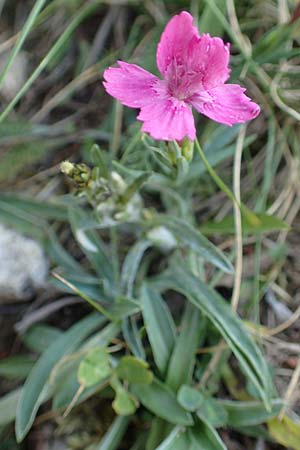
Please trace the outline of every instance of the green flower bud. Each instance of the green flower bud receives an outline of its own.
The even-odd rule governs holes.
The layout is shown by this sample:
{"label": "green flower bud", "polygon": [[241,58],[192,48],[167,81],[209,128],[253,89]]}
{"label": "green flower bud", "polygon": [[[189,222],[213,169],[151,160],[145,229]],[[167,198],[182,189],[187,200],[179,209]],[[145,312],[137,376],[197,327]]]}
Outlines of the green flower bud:
{"label": "green flower bud", "polygon": [[194,146],[194,142],[190,141],[187,137],[185,137],[182,142],[181,147],[182,155],[186,160],[189,164],[191,162],[193,158]]}

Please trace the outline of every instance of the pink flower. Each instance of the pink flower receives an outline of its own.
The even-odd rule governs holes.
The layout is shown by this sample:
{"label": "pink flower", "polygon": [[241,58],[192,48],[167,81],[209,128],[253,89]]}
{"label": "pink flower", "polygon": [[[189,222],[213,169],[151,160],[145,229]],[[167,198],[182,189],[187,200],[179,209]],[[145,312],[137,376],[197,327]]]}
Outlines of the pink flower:
{"label": "pink flower", "polygon": [[196,134],[195,125],[191,107],[193,107],[199,112],[217,122],[231,126],[236,123],[241,123],[254,118],[260,113],[260,107],[244,94],[245,89],[236,84],[225,84],[229,77],[229,44],[225,44],[221,38],[212,37],[208,34],[199,35],[197,29],[193,24],[193,18],[187,11],[174,16],[167,25],[161,37],[157,50],[157,65],[163,79],[159,78],[134,64],[118,61],[119,67],[115,68],[111,67],[104,71],[104,86],[107,92],[126,106],[140,109],[137,119],[143,122],[142,131],[150,134],[156,140],[174,140],[181,141],[185,136],[194,141]]}

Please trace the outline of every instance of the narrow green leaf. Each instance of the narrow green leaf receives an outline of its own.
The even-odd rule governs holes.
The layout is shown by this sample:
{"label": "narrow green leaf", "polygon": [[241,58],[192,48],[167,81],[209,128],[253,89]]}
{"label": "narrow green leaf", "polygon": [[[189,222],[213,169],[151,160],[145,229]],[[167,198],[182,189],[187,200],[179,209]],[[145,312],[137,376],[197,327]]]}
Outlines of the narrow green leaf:
{"label": "narrow green leaf", "polygon": [[237,427],[236,430],[241,434],[247,436],[253,437],[257,439],[261,438],[262,439],[266,440],[266,441],[271,438],[267,430],[264,425],[257,425],[257,426]]}
{"label": "narrow green leaf", "polygon": [[0,199],[0,209],[1,221],[5,224],[11,226],[19,231],[35,238],[36,239],[41,239],[44,237],[45,231],[47,227],[47,223],[42,219],[27,212],[20,208],[16,207],[8,202]]}
{"label": "narrow green leaf", "polygon": [[41,396],[49,377],[51,371],[55,364],[64,356],[76,348],[90,333],[101,325],[105,320],[100,314],[93,314],[86,317],[74,325],[59,338],[50,345],[46,351],[42,355],[30,373],[24,385],[17,412],[16,421],[16,434],[18,442],[22,441],[26,435],[34,421],[36,414],[41,403]]}
{"label": "narrow green leaf", "polygon": [[[53,400],[53,410],[67,408],[76,395],[80,386],[78,382],[77,374],[79,365],[81,361],[81,350],[83,351],[97,347],[102,347],[106,348],[111,341],[120,332],[120,326],[115,323],[110,323],[86,340],[77,355],[70,355],[70,358],[65,358],[64,362],[59,361],[51,372],[51,380],[54,389]],[[76,405],[84,401],[84,400],[103,388],[105,382],[101,382],[89,388],[85,388],[78,398]]]}
{"label": "narrow green leaf", "polygon": [[254,49],[253,55],[256,60],[260,62],[264,55],[268,62],[268,56],[272,55],[272,51],[277,50],[281,47],[286,49],[286,45],[292,34],[297,26],[297,23],[293,23],[277,24],[277,27],[271,28],[268,32],[264,33],[260,39],[256,44],[253,49]]}
{"label": "narrow green leaf", "polygon": [[228,415],[226,409],[222,407],[222,405],[215,399],[211,397],[206,397],[202,405],[197,412],[197,414],[200,419],[205,421],[212,426],[217,428],[226,426],[228,421]]}
{"label": "narrow green leaf", "polygon": [[141,304],[143,317],[147,333],[151,346],[155,362],[162,374],[165,373],[176,338],[175,327],[172,317],[165,303],[159,294],[146,285],[143,285],[141,291]]}
{"label": "narrow green leaf", "polygon": [[176,426],[168,436],[156,449],[157,450],[196,450],[192,445],[192,443],[189,437],[187,432],[182,430],[182,428]]}
{"label": "narrow green leaf", "polygon": [[298,420],[297,422],[286,415],[284,415],[282,419],[274,418],[268,421],[268,429],[270,434],[275,441],[280,444],[287,448],[290,448],[294,450],[299,450],[300,436],[300,425]]}
{"label": "narrow green leaf", "polygon": [[156,450],[157,447],[169,434],[173,428],[173,425],[167,422],[163,419],[159,417],[154,417],[152,421],[151,422],[151,426],[148,434],[147,435],[147,439],[145,445],[145,450]]}
{"label": "narrow green leaf", "polygon": [[198,421],[196,425],[190,429],[188,431],[192,441],[193,441],[195,446],[195,450],[205,450],[227,450],[227,448],[213,427],[207,423]]}
{"label": "narrow green leaf", "polygon": [[219,405],[226,410],[228,417],[227,422],[230,427],[248,427],[262,424],[272,418],[278,415],[283,405],[282,399],[276,399],[271,401],[270,405],[271,409],[269,410],[266,409],[263,403],[255,401],[240,402],[236,401],[222,400],[218,400]]}
{"label": "narrow green leaf", "polygon": [[46,0],[37,0],[34,5],[26,21],[23,25],[16,43],[13,49],[10,54],[8,59],[1,73],[0,78],[0,88],[1,88],[6,76],[7,76],[8,72],[12,65],[15,59],[22,47],[24,43],[34,24],[39,13],[45,4]]}
{"label": "narrow green leaf", "polygon": [[233,268],[231,263],[224,254],[196,229],[183,220],[176,217],[166,216],[161,215],[155,220],[161,225],[165,225],[171,232],[175,234],[178,240],[201,256],[205,260],[209,262],[227,273],[233,273]]}
{"label": "narrow green leaf", "polygon": [[[71,282],[65,278],[55,273],[55,277],[58,281],[58,285],[66,286],[66,290],[79,296],[87,302],[91,306],[96,310],[113,322],[114,318],[109,312],[99,301],[99,296],[102,301],[102,293],[100,289],[98,289],[94,286],[85,285],[82,283],[75,282]],[[90,296],[90,289],[92,294]]]}
{"label": "narrow green leaf", "polygon": [[80,275],[86,279],[89,275],[83,268],[64,248],[59,241],[54,233],[50,229],[49,233],[49,239],[45,243],[45,247],[47,254],[55,264],[57,264],[63,269],[69,273],[72,274]]}
{"label": "narrow green leaf", "polygon": [[137,242],[132,246],[127,254],[122,267],[121,280],[121,286],[126,295],[131,296],[133,292],[133,287],[136,276],[143,256],[145,252],[152,244],[146,240],[142,240]]}
{"label": "narrow green leaf", "polygon": [[128,427],[129,421],[128,417],[124,416],[117,416],[102,439],[98,446],[97,444],[94,450],[117,450]]}
{"label": "narrow green leaf", "polygon": [[239,362],[244,373],[253,383],[256,387],[263,401],[267,405],[269,401],[272,385],[271,379],[267,365],[261,353],[252,340],[242,321],[234,314],[229,305],[219,294],[185,269],[176,266],[172,268],[172,273],[166,276],[164,280],[161,276],[159,282],[161,288],[164,283],[166,289],[173,289],[185,295],[188,299],[192,303],[204,313],[220,332],[228,343]]}
{"label": "narrow green leaf", "polygon": [[20,211],[37,219],[53,220],[66,221],[68,217],[67,212],[65,206],[58,202],[50,201],[43,201],[36,199],[30,198],[23,195],[18,195],[11,193],[4,193],[0,195],[0,201],[9,205]]}
{"label": "narrow green leaf", "polygon": [[0,427],[3,427],[7,425],[15,420],[17,407],[21,395],[22,389],[23,388],[17,388],[4,396],[0,398]]}
{"label": "narrow green leaf", "polygon": [[107,280],[110,285],[113,285],[113,270],[111,260],[108,255],[108,253],[105,245],[95,230],[85,228],[85,223],[89,221],[89,217],[84,210],[78,207],[71,207],[69,210],[69,217],[72,230],[80,246],[94,268],[99,275]]}
{"label": "narrow green leaf", "polygon": [[116,337],[120,332],[120,324],[118,323],[113,322],[109,322],[105,327],[95,333],[83,343],[83,350],[90,349],[92,349],[96,347],[102,347],[106,348],[112,340],[116,338]]}
{"label": "narrow green leaf", "polygon": [[101,1],[99,0],[91,4],[87,4],[83,5],[83,7],[79,9],[78,13],[74,16],[72,20],[59,37],[48,53],[45,56],[15,96],[6,107],[0,116],[0,123],[4,120],[18,102],[25,94],[34,82],[43,71],[49,64],[57,55],[61,50],[65,44],[72,35],[78,26],[86,17],[97,9]]}
{"label": "narrow green leaf", "polygon": [[[242,230],[245,235],[252,234],[250,235],[257,234],[270,233],[289,229],[289,225],[277,217],[264,214],[255,214],[258,219],[258,224],[250,223],[245,216],[242,216]],[[223,234],[235,234],[235,229],[234,220],[233,216],[229,216],[218,222],[208,222],[204,225],[200,227],[201,232],[206,235]]]}
{"label": "narrow green leaf", "polygon": [[146,358],[144,349],[140,333],[138,327],[136,323],[135,317],[125,317],[122,322],[122,331],[125,339],[131,351],[136,357],[144,360]]}
{"label": "narrow green leaf", "polygon": [[100,172],[100,176],[106,179],[108,179],[109,176],[103,152],[97,144],[94,144],[91,149],[93,163],[98,167]]}
{"label": "narrow green leaf", "polygon": [[122,202],[123,200],[126,204],[132,197],[135,193],[137,193],[144,183],[148,180],[152,173],[148,172],[144,172],[136,177],[127,187],[125,190],[124,194],[122,196]]}
{"label": "narrow green leaf", "polygon": [[[60,379],[60,373],[57,381],[56,376],[54,381],[50,380],[53,384],[53,390],[52,409],[53,411],[60,410],[64,410],[68,407],[79,391],[80,387],[78,380],[77,372],[78,368],[78,361],[74,361],[73,367],[69,367],[68,370],[64,367],[62,371],[65,375],[65,379]],[[92,389],[96,386],[91,386],[93,387],[84,389],[83,393],[85,394],[89,389]],[[81,396],[79,396],[78,401],[79,402]]]}
{"label": "narrow green leaf", "polygon": [[10,379],[22,379],[26,378],[29,373],[34,365],[34,361],[31,357],[23,355],[17,355],[13,356],[0,360],[0,376]]}
{"label": "narrow green leaf", "polygon": [[90,387],[84,389],[78,397],[78,391],[80,387],[77,378],[76,372],[71,372],[68,379],[65,383],[60,386],[55,386],[55,391],[53,395],[52,408],[53,411],[62,410],[66,410],[69,406],[72,401],[76,395],[76,400],[74,406],[82,403],[93,396],[98,395],[107,385],[106,380],[98,383]]}
{"label": "narrow green leaf", "polygon": [[102,283],[94,276],[87,274],[87,277],[82,276],[67,272],[57,278],[52,279],[51,282],[53,285],[62,291],[65,292],[78,295],[85,299],[86,296],[93,300],[97,303],[102,303],[111,306],[111,299],[103,289]]}
{"label": "narrow green leaf", "polygon": [[49,325],[42,324],[38,324],[31,327],[21,338],[24,343],[28,349],[33,351],[37,353],[41,353],[47,349],[54,341],[63,335],[63,332],[56,328]]}
{"label": "narrow green leaf", "polygon": [[172,390],[165,384],[156,379],[155,378],[151,384],[134,384],[131,389],[138,398],[141,403],[155,415],[171,423],[181,425],[188,426],[194,424],[191,415],[183,409],[177,401],[176,397]]}
{"label": "narrow green leaf", "polygon": [[206,322],[199,311],[192,304],[187,304],[186,307],[185,312],[180,325],[180,333],[170,359],[167,375],[167,384],[176,392],[182,384],[190,384],[195,363],[195,351],[201,344],[204,333]]}
{"label": "narrow green leaf", "polygon": [[123,297],[117,297],[112,305],[109,310],[111,316],[116,320],[126,318],[124,317],[130,316],[139,312],[140,310],[140,306],[139,304],[135,299]]}
{"label": "narrow green leaf", "polygon": [[[212,14],[211,9],[206,6],[205,6],[202,14],[199,20],[198,27],[201,31],[201,33],[209,33],[213,36],[222,36],[224,31],[224,29],[221,24],[217,21],[216,22],[214,14]],[[226,1],[224,0],[216,0],[217,3],[223,13],[226,13]]]}

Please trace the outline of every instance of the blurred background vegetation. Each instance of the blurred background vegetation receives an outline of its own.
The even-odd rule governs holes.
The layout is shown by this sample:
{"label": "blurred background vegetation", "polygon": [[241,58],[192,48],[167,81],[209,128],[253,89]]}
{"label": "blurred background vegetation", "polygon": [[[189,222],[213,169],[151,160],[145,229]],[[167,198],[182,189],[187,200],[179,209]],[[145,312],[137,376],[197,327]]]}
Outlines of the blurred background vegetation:
{"label": "blurred background vegetation", "polygon": [[[299,282],[300,260],[299,232],[300,186],[299,168],[300,160],[300,3],[296,0],[176,0],[123,0],[58,0],[46,1],[0,0],[0,70],[0,94],[1,102],[0,125],[0,222],[46,243],[44,230],[50,225],[59,233],[64,246],[76,255],[68,230],[62,223],[66,220],[65,206],[54,199],[69,192],[70,187],[60,172],[59,165],[65,160],[90,163],[90,147],[95,142],[133,169],[139,167],[145,155],[144,147],[132,152],[137,128],[135,111],[123,108],[106,95],[101,83],[103,70],[118,59],[134,62],[157,74],[155,55],[157,43],[164,26],[173,13],[189,10],[197,20],[200,31],[219,36],[232,43],[231,78],[246,87],[248,95],[263,107],[260,116],[247,127],[241,170],[241,197],[254,212],[273,214],[291,227],[272,233],[272,223],[264,223],[258,235],[251,229],[244,229],[244,263],[242,287],[242,314],[273,333],[266,333],[265,348],[281,396],[292,402],[293,414],[300,414],[299,388],[289,389],[299,370]],[[112,419],[112,411],[106,404],[99,407],[95,400],[75,410],[64,420],[56,413],[43,414],[24,444],[16,445],[12,426],[1,426],[1,417],[10,414],[5,403],[0,408],[0,449],[58,450],[62,448],[85,449],[104,433]],[[21,338],[17,330],[23,316],[38,322],[32,315],[36,309],[59,296],[56,291],[34,291],[24,302],[9,302],[0,299],[0,356],[23,355],[25,347],[38,353],[49,344],[57,329],[66,329],[88,310],[81,304],[62,304],[59,312],[45,311],[42,319],[46,324]],[[204,167],[199,164],[191,167],[189,176],[181,182],[201,230],[229,253],[234,247],[234,223],[228,218],[232,205],[204,171]],[[232,170],[235,142],[241,129],[220,127],[197,115],[197,135],[212,163],[228,184],[232,183]],[[263,435],[250,437],[236,431],[224,430],[222,436],[230,450],[250,449],[267,450],[285,448],[300,449],[300,423],[290,442],[287,429],[273,435],[273,442],[265,441]],[[2,396],[17,387],[32,366],[30,360],[17,359],[8,366],[0,363],[0,387]],[[222,278],[219,288],[225,296],[230,297],[234,281],[229,275]],[[228,373],[224,379],[236,398],[241,394],[233,373]],[[10,60],[11,51],[23,35],[24,43]],[[131,439],[128,435],[121,448],[130,449]],[[156,205],[160,202],[154,197],[151,201]],[[54,428],[58,439],[52,438]]]}

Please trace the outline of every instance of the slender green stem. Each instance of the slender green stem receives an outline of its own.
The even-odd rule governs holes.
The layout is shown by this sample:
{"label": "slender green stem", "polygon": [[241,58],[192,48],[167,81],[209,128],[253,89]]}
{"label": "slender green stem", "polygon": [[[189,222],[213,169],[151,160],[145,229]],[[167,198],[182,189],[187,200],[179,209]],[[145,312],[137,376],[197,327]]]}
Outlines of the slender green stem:
{"label": "slender green stem", "polygon": [[0,89],[2,86],[4,81],[7,74],[19,52],[21,49],[26,38],[30,32],[39,13],[47,0],[38,0],[35,4],[28,17],[24,25],[17,41],[4,67],[0,76]]}
{"label": "slender green stem", "polygon": [[195,144],[198,152],[207,170],[216,184],[227,196],[231,201],[239,207],[244,217],[250,223],[254,226],[259,226],[260,222],[259,218],[241,202],[239,202],[233,193],[218,175],[211,165],[207,159],[203,150],[197,138],[196,137]]}
{"label": "slender green stem", "polygon": [[196,137],[195,144],[198,152],[207,170],[217,185],[227,196],[232,202],[236,204],[240,207],[239,203],[232,192],[218,175],[210,164],[206,157],[204,152],[197,138]]}

